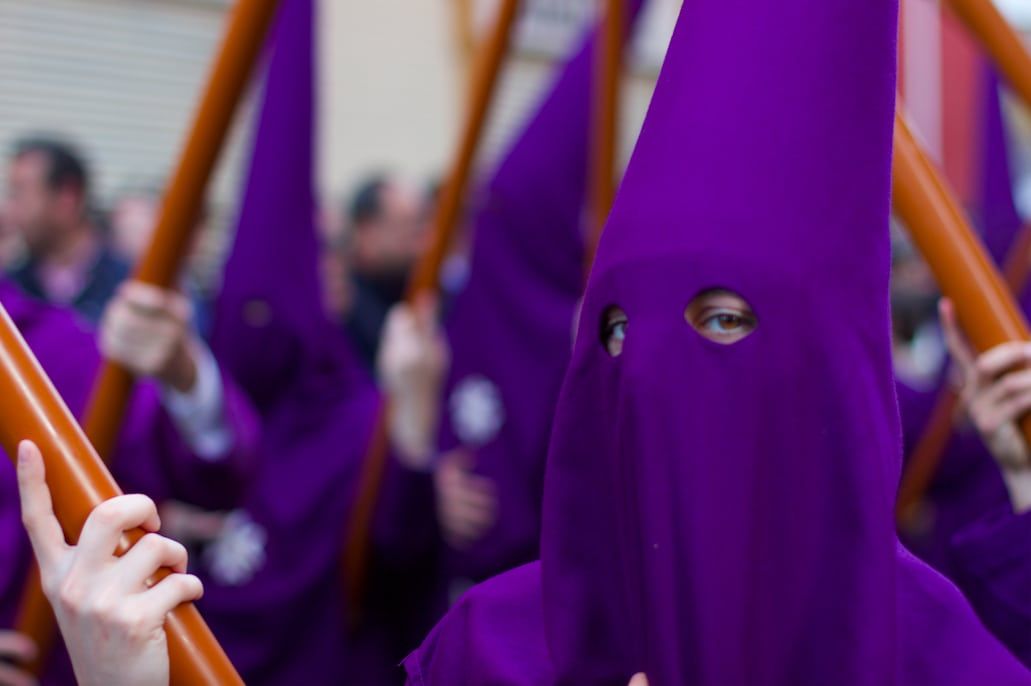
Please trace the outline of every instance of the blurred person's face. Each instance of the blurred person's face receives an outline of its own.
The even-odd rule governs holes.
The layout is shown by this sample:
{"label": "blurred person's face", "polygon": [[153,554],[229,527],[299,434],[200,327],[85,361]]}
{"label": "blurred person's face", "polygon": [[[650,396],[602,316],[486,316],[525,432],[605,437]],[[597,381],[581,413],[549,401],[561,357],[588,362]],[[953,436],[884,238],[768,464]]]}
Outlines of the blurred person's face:
{"label": "blurred person's face", "polygon": [[365,274],[376,277],[392,278],[406,275],[423,251],[426,238],[426,208],[423,195],[416,189],[402,183],[392,183],[384,186],[382,200],[383,210],[381,216],[355,228],[353,248],[356,267]]}
{"label": "blurred person's face", "polygon": [[29,250],[35,252],[48,249],[78,227],[82,218],[83,206],[82,190],[70,186],[51,188],[47,181],[49,163],[45,156],[39,153],[29,152],[16,157],[11,161],[8,178],[7,205],[8,218],[13,228],[21,236]]}
{"label": "blurred person's face", "polygon": [[5,201],[0,197],[0,270],[6,268],[15,258],[18,251],[19,242],[18,238],[8,217],[8,213]]}
{"label": "blurred person's face", "polygon": [[346,241],[347,227],[346,218],[336,203],[326,203],[320,207],[317,219],[319,234],[324,245],[331,246],[341,245]]}
{"label": "blurred person's face", "polygon": [[341,249],[333,247],[327,247],[320,253],[320,282],[322,286],[323,305],[327,314],[334,320],[343,320],[349,311],[352,303],[353,294],[349,277],[347,259],[345,254]]}
{"label": "blurred person's face", "polygon": [[131,262],[135,263],[147,247],[157,222],[159,209],[156,199],[145,196],[130,196],[124,197],[117,201],[111,215],[112,245],[119,254]]}
{"label": "blurred person's face", "polygon": [[917,255],[911,255],[894,261],[892,266],[891,287],[891,299],[893,324],[896,336],[903,340],[909,340],[923,324],[934,320],[937,315],[938,288],[932,273],[924,260]]}

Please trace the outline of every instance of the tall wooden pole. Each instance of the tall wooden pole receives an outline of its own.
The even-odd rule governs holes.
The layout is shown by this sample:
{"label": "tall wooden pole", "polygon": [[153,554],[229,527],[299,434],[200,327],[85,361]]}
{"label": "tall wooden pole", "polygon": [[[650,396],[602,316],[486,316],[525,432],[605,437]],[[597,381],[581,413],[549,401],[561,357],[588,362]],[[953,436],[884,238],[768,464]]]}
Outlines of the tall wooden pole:
{"label": "tall wooden pole", "polygon": [[[923,499],[936,474],[952,436],[959,403],[959,396],[951,385],[946,384],[941,388],[921,436],[915,444],[904,469],[899,489],[896,510],[899,523],[904,527],[909,526],[917,514],[916,508]],[[1027,285],[1031,270],[1031,223],[1021,229],[1008,253],[1003,269],[1003,277],[1011,293],[1018,297]]]}
{"label": "tall wooden pole", "polygon": [[437,288],[440,268],[450,247],[463,207],[465,192],[490,110],[504,59],[507,53],[520,4],[519,0],[502,0],[491,34],[483,46],[476,65],[465,122],[449,174],[440,192],[430,245],[415,269],[408,293],[410,299],[421,292],[434,292]]}
{"label": "tall wooden pole", "polygon": [[[896,118],[893,190],[896,211],[907,226],[911,237],[930,267],[944,295],[953,301],[959,322],[975,349],[983,351],[1005,342],[1030,339],[1028,325],[1001,275],[968,222],[958,202],[942,176],[915,140],[902,116]],[[1023,423],[1031,430],[1031,421]]]}
{"label": "tall wooden pole", "polygon": [[[1007,341],[1026,341],[1031,339],[1031,331],[1009,287],[971,227],[954,195],[939,172],[916,141],[901,116],[896,116],[893,190],[895,209],[909,230],[910,235],[931,269],[944,295],[953,302],[959,323],[974,348],[980,353]],[[899,514],[905,515],[914,502],[914,485],[917,479],[929,481],[929,474],[912,477],[900,493]],[[1020,427],[1025,438],[1031,445],[1031,414],[1021,420]],[[937,410],[943,414],[947,408]]]}
{"label": "tall wooden pole", "polygon": [[1031,56],[1021,37],[1000,12],[992,0],[945,0],[945,4],[951,9],[974,36],[990,56],[1009,84],[1027,106],[1031,108]]}
{"label": "tall wooden pole", "polygon": [[[193,237],[193,229],[203,202],[205,191],[240,101],[248,84],[278,5],[278,0],[239,0],[229,20],[228,28],[208,81],[187,140],[165,195],[154,235],[133,276],[135,280],[169,289],[175,284]],[[125,368],[108,361],[103,367],[93,391],[84,420],[86,431],[99,453],[108,460],[115,445],[132,385],[132,377]]]}
{"label": "tall wooden pole", "polygon": [[[408,301],[412,302],[419,294],[434,292],[438,289],[439,273],[457,229],[466,189],[494,96],[504,58],[507,53],[520,4],[520,0],[502,0],[491,34],[483,44],[475,70],[468,110],[451,169],[439,197],[430,245],[416,266],[408,290]],[[360,606],[368,564],[372,522],[388,460],[387,414],[391,410],[386,404],[380,411],[359,480],[355,503],[347,527],[343,564],[349,608],[355,613]]]}
{"label": "tall wooden pole", "polygon": [[[1031,108],[1031,55],[1022,39],[990,0],[946,0],[946,5],[952,10],[988,53],[1011,87],[1023,101],[1026,107]],[[934,478],[952,434],[958,399],[952,389],[944,388],[939,396],[927,424],[910,457],[902,477],[897,505],[897,513],[900,523],[905,524],[914,516],[914,508],[922,499]],[[1010,251],[1004,268],[1006,280],[1012,292],[1019,295],[1026,283],[1031,265],[1031,226],[1025,226]]]}
{"label": "tall wooden pole", "polygon": [[[154,235],[135,272],[133,279],[164,288],[174,285],[189,249],[206,188],[238,106],[259,56],[279,2],[275,0],[238,0],[195,116],[194,122],[164,198]],[[85,430],[97,452],[107,461],[111,459],[133,385],[132,374],[121,365],[108,361],[101,367],[84,418]],[[33,567],[23,590],[16,627],[36,642],[38,653],[31,667],[37,674],[41,672],[56,636],[56,626],[42,591],[37,570]]]}
{"label": "tall wooden pole", "polygon": [[[119,488],[5,311],[0,306],[0,446],[14,459],[20,440],[32,440],[38,445],[45,461],[47,483],[52,493],[55,513],[69,542],[76,542],[89,513],[100,503],[121,494]],[[171,613],[166,622],[172,684],[210,686],[243,683],[193,604],[183,604]],[[138,529],[126,534],[117,554],[122,554],[145,534]],[[167,575],[169,570],[161,570],[155,581]]]}
{"label": "tall wooden pole", "polygon": [[626,0],[603,0],[603,26],[597,45],[597,55],[595,105],[592,111],[593,143],[590,165],[589,231],[585,246],[585,273],[590,270],[602,232],[614,199],[616,188],[620,97],[623,60],[623,41],[626,28]]}

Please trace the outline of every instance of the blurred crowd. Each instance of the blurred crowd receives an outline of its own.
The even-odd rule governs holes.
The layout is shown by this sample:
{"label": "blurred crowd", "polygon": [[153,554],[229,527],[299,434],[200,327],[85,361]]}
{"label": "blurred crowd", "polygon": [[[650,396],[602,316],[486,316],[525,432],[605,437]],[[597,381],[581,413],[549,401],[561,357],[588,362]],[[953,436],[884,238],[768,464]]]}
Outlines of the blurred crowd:
{"label": "blurred crowd", "polygon": [[[123,490],[147,495],[100,504],[74,549],[55,530],[32,449],[0,474],[0,553],[12,552],[0,584],[0,685],[19,683],[35,649],[12,626],[34,553],[74,663],[101,683],[134,683],[115,670],[143,645],[110,598],[146,595],[157,635],[169,609],[194,599],[237,669],[250,683],[399,685],[405,656],[410,683],[541,684],[562,641],[584,670],[616,663],[623,643],[641,643],[663,686],[694,669],[684,647],[716,676],[797,671],[803,683],[826,683],[844,668],[844,683],[872,683],[904,663],[918,686],[935,686],[952,663],[1001,665],[999,674],[1023,674],[1031,661],[1031,459],[1017,424],[1031,409],[1031,345],[1014,341],[977,356],[904,227],[892,227],[890,292],[886,268],[895,35],[893,4],[837,3],[870,23],[855,35],[832,9],[798,11],[779,38],[714,0],[681,14],[665,98],[657,95],[585,289],[584,258],[594,252],[585,225],[595,52],[589,38],[571,55],[508,148],[466,189],[466,211],[439,273],[439,293],[410,298],[411,278],[434,239],[438,183],[376,170],[358,182],[343,202],[315,199],[311,2],[285,3],[272,45],[249,171],[238,209],[198,213],[190,259],[172,290],[150,287],[131,278],[161,220],[164,184],[156,178],[129,185],[102,206],[95,197],[89,162],[65,137],[31,135],[10,143],[0,211],[0,299],[74,412],[83,415],[97,366],[110,359],[140,379],[110,465]],[[713,77],[694,62],[710,53],[684,47],[743,26],[771,59],[734,62],[748,87],[782,80],[797,92],[823,87],[801,119],[791,98],[756,98]],[[912,462],[944,396],[951,393],[945,442],[912,504],[890,513],[900,450]],[[1023,231],[1008,173],[988,199],[969,208],[999,263]],[[841,75],[833,63],[789,58],[809,43],[856,69],[856,91],[835,95]],[[135,525],[156,532],[115,562],[101,544]],[[55,650],[44,681],[70,683],[70,656]],[[173,567],[174,595],[158,596],[147,580],[158,567]],[[910,603],[939,603],[940,628]],[[755,132],[756,111],[787,133]],[[16,517],[20,485],[32,547]],[[780,10],[756,1],[758,16],[782,22]],[[94,647],[84,639],[108,629],[115,638]],[[631,672],[618,677],[560,683],[627,683]],[[834,136],[841,150],[818,150],[821,135]]]}
{"label": "blurred crowd", "polygon": [[[0,266],[26,292],[45,301],[72,308],[93,324],[99,321],[107,304],[145,251],[158,220],[163,190],[160,180],[127,186],[105,204],[98,203],[92,191],[90,166],[73,141],[57,134],[21,138],[8,147],[8,186],[0,199]],[[377,172],[360,181],[347,199],[337,205],[326,204],[320,213],[320,234],[323,240],[322,267],[325,308],[349,334],[371,370],[388,310],[402,299],[409,273],[425,246],[432,220],[436,188],[434,182],[421,185],[399,175]],[[193,304],[196,329],[204,335],[210,331],[212,299],[218,288],[219,270],[208,269],[207,264],[224,260],[226,226],[212,224],[208,211],[202,211],[194,232],[194,245],[181,285]],[[448,266],[461,272],[461,257]]]}

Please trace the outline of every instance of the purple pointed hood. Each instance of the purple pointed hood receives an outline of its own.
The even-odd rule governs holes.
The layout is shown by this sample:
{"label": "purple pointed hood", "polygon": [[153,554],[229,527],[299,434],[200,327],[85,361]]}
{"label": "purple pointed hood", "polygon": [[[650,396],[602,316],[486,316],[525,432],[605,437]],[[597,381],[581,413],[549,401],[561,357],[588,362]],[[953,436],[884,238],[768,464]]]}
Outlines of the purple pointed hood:
{"label": "purple pointed hood", "polygon": [[314,364],[349,367],[349,359],[330,364],[324,360],[340,356],[338,341],[327,333],[329,322],[322,308],[314,191],[314,124],[315,118],[313,8],[311,0],[290,0],[283,3],[268,42],[266,75],[235,237],[224,271],[212,336],[212,348],[262,411],[275,404],[294,380],[306,376],[303,366]]}
{"label": "purple pointed hood", "polygon": [[[891,363],[888,312],[890,157],[894,105],[896,0],[790,0],[774,3],[751,0],[685,0],[645,125],[609,220],[588,286],[572,360],[559,401],[546,480],[542,561],[548,644],[564,683],[617,683],[642,670],[657,684],[884,684],[892,682],[896,552],[892,515],[900,442]],[[760,322],[751,336],[727,347],[702,338],[685,320],[685,307],[697,294],[716,287],[732,290],[748,301]],[[622,356],[611,358],[598,338],[602,317],[612,304],[628,313],[627,336]]]}
{"label": "purple pointed hood", "polygon": [[357,661],[344,624],[345,608],[340,581],[340,544],[379,403],[374,388],[340,328],[322,310],[313,187],[314,55],[315,0],[283,0],[268,45],[269,61],[235,241],[224,274],[212,344],[219,357],[263,410],[261,467],[240,509],[232,514],[223,537],[196,561],[207,589],[201,609],[237,667],[250,683],[346,683]]}
{"label": "purple pointed hood", "polygon": [[[595,42],[590,35],[559,72],[541,105],[509,149],[486,185],[483,203],[474,217],[474,239],[469,281],[457,297],[446,323],[453,361],[446,389],[446,405],[441,437],[441,448],[464,447],[474,452],[477,472],[493,479],[499,491],[500,510],[494,529],[470,549],[451,556],[448,573],[477,580],[537,557],[540,526],[540,497],[549,432],[559,386],[568,361],[575,305],[583,290],[584,243],[581,221],[587,181],[590,120],[596,61]],[[627,26],[632,26],[642,4],[641,0],[627,2]]]}

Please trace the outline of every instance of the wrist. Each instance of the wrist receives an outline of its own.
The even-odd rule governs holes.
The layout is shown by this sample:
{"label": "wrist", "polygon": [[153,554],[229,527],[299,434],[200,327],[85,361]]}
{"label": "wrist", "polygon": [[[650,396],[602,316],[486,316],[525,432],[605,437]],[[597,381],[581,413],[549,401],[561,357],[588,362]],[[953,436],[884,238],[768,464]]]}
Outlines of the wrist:
{"label": "wrist", "polygon": [[160,377],[162,383],[180,393],[186,394],[192,391],[197,381],[198,371],[195,349],[192,340],[186,339],[179,345]]}
{"label": "wrist", "polygon": [[408,468],[420,471],[428,469],[433,459],[436,434],[435,430],[436,426],[435,415],[430,408],[420,404],[391,402],[389,410],[389,422],[391,442],[398,457]]}

